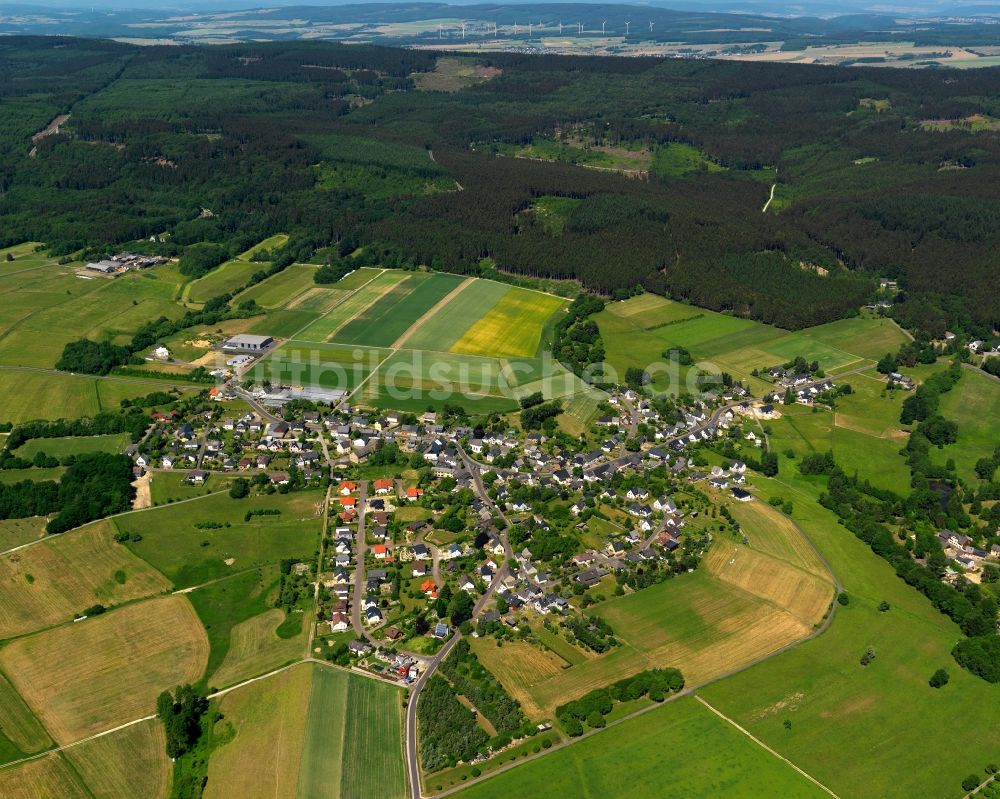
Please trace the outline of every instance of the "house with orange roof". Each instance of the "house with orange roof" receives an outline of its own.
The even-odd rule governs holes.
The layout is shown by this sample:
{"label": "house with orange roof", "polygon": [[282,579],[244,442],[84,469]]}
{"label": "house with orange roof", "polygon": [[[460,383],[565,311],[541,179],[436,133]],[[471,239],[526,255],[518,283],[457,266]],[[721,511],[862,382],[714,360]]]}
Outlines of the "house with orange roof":
{"label": "house with orange roof", "polygon": [[406,497],[408,501],[413,502],[417,501],[424,494],[424,490],[420,488],[411,487],[406,489]]}
{"label": "house with orange roof", "polygon": [[392,480],[388,479],[377,479],[373,484],[375,493],[379,495],[389,494],[392,491],[394,484]]}
{"label": "house with orange roof", "polygon": [[372,549],[373,557],[378,560],[383,560],[387,559],[388,553],[388,547],[383,544],[377,544]]}
{"label": "house with orange roof", "polygon": [[357,501],[355,497],[350,496],[346,496],[341,498],[340,502],[345,509],[350,508],[355,508]]}
{"label": "house with orange roof", "polygon": [[427,595],[432,596],[436,596],[437,591],[437,587],[435,582],[431,579],[426,579],[421,585],[421,591]]}
{"label": "house with orange roof", "polygon": [[357,491],[357,484],[350,481],[342,481],[337,488],[341,496],[346,496]]}

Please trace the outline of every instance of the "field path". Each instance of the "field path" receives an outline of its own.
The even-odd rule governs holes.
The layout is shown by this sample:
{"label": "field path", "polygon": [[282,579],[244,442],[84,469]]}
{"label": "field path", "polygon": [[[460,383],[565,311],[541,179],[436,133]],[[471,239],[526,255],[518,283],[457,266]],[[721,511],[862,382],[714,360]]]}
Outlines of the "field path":
{"label": "field path", "polygon": [[470,277],[463,281],[411,325],[391,346],[393,350],[402,348],[406,341],[415,334],[420,327],[428,320],[438,313],[442,308],[454,299],[470,285],[474,282],[476,278]]}
{"label": "field path", "polygon": [[768,746],[735,721],[722,713],[696,693],[693,697],[714,714],[732,726],[770,754],[782,761],[826,793],[835,799],[841,798],[830,789],[786,758]]}
{"label": "field path", "polygon": [[770,193],[769,198],[765,204],[762,209],[762,213],[766,213],[769,207],[773,201],[777,183],[773,183],[770,189]]}

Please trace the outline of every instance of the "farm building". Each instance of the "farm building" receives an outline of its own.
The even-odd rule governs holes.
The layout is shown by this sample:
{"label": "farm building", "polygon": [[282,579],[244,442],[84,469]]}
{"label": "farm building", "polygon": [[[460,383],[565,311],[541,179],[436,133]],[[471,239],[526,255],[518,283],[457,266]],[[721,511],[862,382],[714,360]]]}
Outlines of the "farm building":
{"label": "farm building", "polygon": [[226,340],[222,345],[223,350],[231,351],[252,352],[261,352],[274,343],[273,337],[264,335],[238,334]]}

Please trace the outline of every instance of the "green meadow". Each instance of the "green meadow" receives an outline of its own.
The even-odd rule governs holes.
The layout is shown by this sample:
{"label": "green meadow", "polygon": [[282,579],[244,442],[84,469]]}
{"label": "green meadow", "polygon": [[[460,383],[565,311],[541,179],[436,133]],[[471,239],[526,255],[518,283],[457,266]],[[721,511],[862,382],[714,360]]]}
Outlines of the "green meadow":
{"label": "green meadow", "polygon": [[[849,606],[837,607],[833,623],[825,633],[767,661],[707,687],[700,692],[713,705],[843,797],[925,796],[962,797],[961,780],[969,771],[981,771],[995,756],[1000,744],[1000,728],[995,723],[995,710],[1000,700],[1000,686],[989,684],[956,666],[949,652],[961,635],[958,627],[932,607],[928,600],[897,578],[890,566],[838,524],[834,516],[816,503],[822,482],[815,478],[806,479],[783,467],[778,479],[758,481],[763,498],[775,495],[794,501],[794,517],[828,562],[850,598]],[[936,668],[946,668],[952,681],[939,691],[926,683]],[[940,759],[941,725],[946,718],[954,721],[948,724],[949,758]],[[867,668],[859,665],[859,658],[870,645],[877,657]],[[881,601],[889,602],[890,611],[878,611]]]}
{"label": "green meadow", "polygon": [[[235,572],[277,562],[288,557],[310,558],[317,545],[322,521],[316,512],[324,497],[320,492],[304,491],[291,494],[278,494],[235,500],[223,493],[116,517],[113,522],[118,530],[141,535],[141,540],[127,542],[130,549],[164,574],[179,588],[199,585]],[[249,510],[279,510],[279,515],[256,515],[246,522],[245,515]],[[206,522],[220,527],[197,527]]]}
{"label": "green meadow", "polygon": [[715,799],[720,796],[735,799],[758,799],[763,796],[808,799],[828,796],[824,792],[689,696],[673,701],[471,787],[457,794],[463,799],[491,799],[514,796],[579,796],[623,799],[640,796],[661,799]]}

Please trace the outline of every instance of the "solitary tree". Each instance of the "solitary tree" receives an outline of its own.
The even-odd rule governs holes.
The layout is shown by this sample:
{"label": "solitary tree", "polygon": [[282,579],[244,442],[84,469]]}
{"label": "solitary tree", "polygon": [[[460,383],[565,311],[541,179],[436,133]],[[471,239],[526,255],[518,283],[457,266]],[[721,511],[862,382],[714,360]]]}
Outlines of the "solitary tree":
{"label": "solitary tree", "polygon": [[948,672],[942,668],[939,668],[932,676],[929,681],[930,688],[938,688],[942,687],[948,683],[950,678]]}

